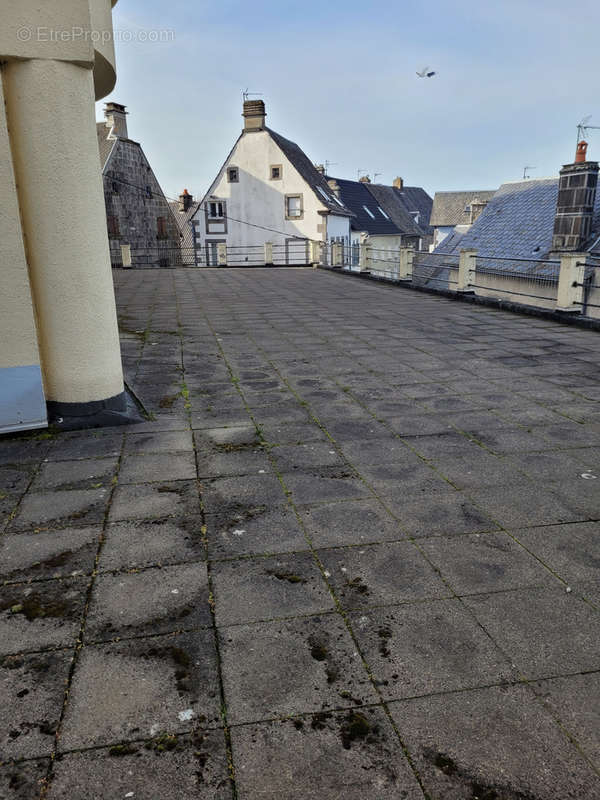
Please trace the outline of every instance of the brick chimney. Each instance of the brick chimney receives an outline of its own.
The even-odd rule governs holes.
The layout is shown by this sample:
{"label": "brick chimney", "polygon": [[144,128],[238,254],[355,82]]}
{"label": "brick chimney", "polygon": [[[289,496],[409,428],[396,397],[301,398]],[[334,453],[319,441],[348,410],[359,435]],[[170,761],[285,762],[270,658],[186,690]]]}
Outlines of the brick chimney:
{"label": "brick chimney", "polygon": [[552,243],[552,251],[577,251],[582,249],[590,235],[596,194],[599,168],[598,162],[586,160],[587,143],[581,140],[577,146],[575,162],[563,166],[560,172],[558,194]]}
{"label": "brick chimney", "polygon": [[363,176],[362,175],[359,179],[359,182],[363,183],[367,183],[370,184],[371,182],[371,180],[369,176],[367,175]]}
{"label": "brick chimney", "polygon": [[401,190],[403,189],[403,179],[400,177],[396,177],[393,182],[393,187],[398,189]]}
{"label": "brick chimney", "polygon": [[105,115],[105,125],[110,130],[107,138],[111,139],[122,138],[128,139],[128,133],[126,117],[128,113],[125,106],[111,102],[106,104],[104,111]]}
{"label": "brick chimney", "polygon": [[340,199],[340,189],[339,185],[336,180],[337,179],[329,179],[327,182],[329,187],[335,196],[339,199]]}
{"label": "brick chimney", "polygon": [[191,206],[193,202],[193,196],[189,194],[188,190],[184,189],[182,194],[179,197],[179,212],[187,212]]}
{"label": "brick chimney", "polygon": [[265,122],[266,114],[264,101],[260,100],[246,100],[243,104],[244,132],[252,132],[262,130],[266,127]]}
{"label": "brick chimney", "polygon": [[315,168],[319,174],[324,175],[325,175],[325,166],[322,164],[314,164]]}

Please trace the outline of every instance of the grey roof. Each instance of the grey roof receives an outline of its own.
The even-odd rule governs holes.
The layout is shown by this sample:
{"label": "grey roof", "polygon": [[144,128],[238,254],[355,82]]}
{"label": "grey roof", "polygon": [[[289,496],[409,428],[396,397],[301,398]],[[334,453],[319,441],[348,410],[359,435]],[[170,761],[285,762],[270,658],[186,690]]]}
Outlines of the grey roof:
{"label": "grey roof", "polygon": [[351,224],[353,230],[366,232],[371,235],[393,235],[397,236],[400,232],[389,214],[385,215],[378,209],[378,200],[371,194],[367,183],[335,178],[340,190],[340,198],[344,203],[354,214]]}
{"label": "grey roof", "polygon": [[97,122],[96,126],[98,142],[101,169],[104,169],[105,166],[116,140],[114,139],[108,139],[109,130],[106,126],[104,122]]}
{"label": "grey roof", "polygon": [[179,201],[169,201],[168,204],[179,227],[182,232],[187,233],[189,227],[188,223],[196,212],[200,206],[200,202],[192,202],[187,211],[180,211],[180,205]]}
{"label": "grey roof", "polygon": [[470,223],[470,212],[464,210],[473,200],[477,199],[488,202],[496,192],[492,190],[474,190],[472,191],[448,192],[435,192],[429,224],[434,227],[441,226],[453,226]]}
{"label": "grey roof", "polygon": [[271,137],[280,148],[301,176],[311,188],[321,203],[326,206],[331,213],[344,216],[353,216],[352,211],[337,199],[330,188],[324,175],[319,172],[310,160],[297,144],[285,138],[270,128],[266,128]]}
{"label": "grey roof", "polygon": [[430,219],[432,210],[433,200],[423,188],[403,186],[402,190],[394,187],[394,192],[401,200],[409,213],[419,212],[419,219],[418,224],[425,234],[430,235],[434,232],[430,224]]}
{"label": "grey roof", "polygon": [[422,237],[426,232],[419,225],[408,211],[403,202],[401,197],[393,187],[377,184],[363,184],[378,203],[390,217],[399,232],[404,235],[409,235]]}

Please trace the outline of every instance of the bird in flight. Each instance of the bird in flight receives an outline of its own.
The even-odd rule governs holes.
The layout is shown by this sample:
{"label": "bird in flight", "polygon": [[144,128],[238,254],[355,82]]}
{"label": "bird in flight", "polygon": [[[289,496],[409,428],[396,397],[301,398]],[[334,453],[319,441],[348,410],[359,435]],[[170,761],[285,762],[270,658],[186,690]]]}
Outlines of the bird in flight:
{"label": "bird in flight", "polygon": [[416,73],[418,77],[423,78],[427,77],[428,79],[436,74],[435,70],[430,72],[429,67],[424,67],[421,71]]}

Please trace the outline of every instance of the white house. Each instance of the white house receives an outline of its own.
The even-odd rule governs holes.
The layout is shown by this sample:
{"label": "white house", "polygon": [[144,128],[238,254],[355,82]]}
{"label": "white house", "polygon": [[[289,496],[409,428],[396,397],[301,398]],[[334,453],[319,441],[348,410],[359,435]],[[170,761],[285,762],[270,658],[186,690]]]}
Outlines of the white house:
{"label": "white house", "polygon": [[299,146],[267,127],[264,101],[244,101],[243,107],[244,129],[191,220],[195,235],[197,264],[217,265],[218,243],[227,243],[227,263],[233,265],[259,265],[265,262],[265,243],[272,243],[272,264],[307,264],[309,260],[309,240],[350,242],[350,220],[353,214],[333,192],[323,174],[318,171]]}

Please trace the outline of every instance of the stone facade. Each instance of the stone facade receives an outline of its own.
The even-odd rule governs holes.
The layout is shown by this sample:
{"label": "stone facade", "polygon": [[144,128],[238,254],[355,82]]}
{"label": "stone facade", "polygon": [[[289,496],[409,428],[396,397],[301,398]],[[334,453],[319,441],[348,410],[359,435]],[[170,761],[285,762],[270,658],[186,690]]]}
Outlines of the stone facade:
{"label": "stone facade", "polygon": [[181,261],[179,226],[155,176],[139,144],[128,139],[117,139],[103,172],[104,190],[112,266],[123,266],[121,245],[131,246],[131,267],[164,267],[175,266]]}

